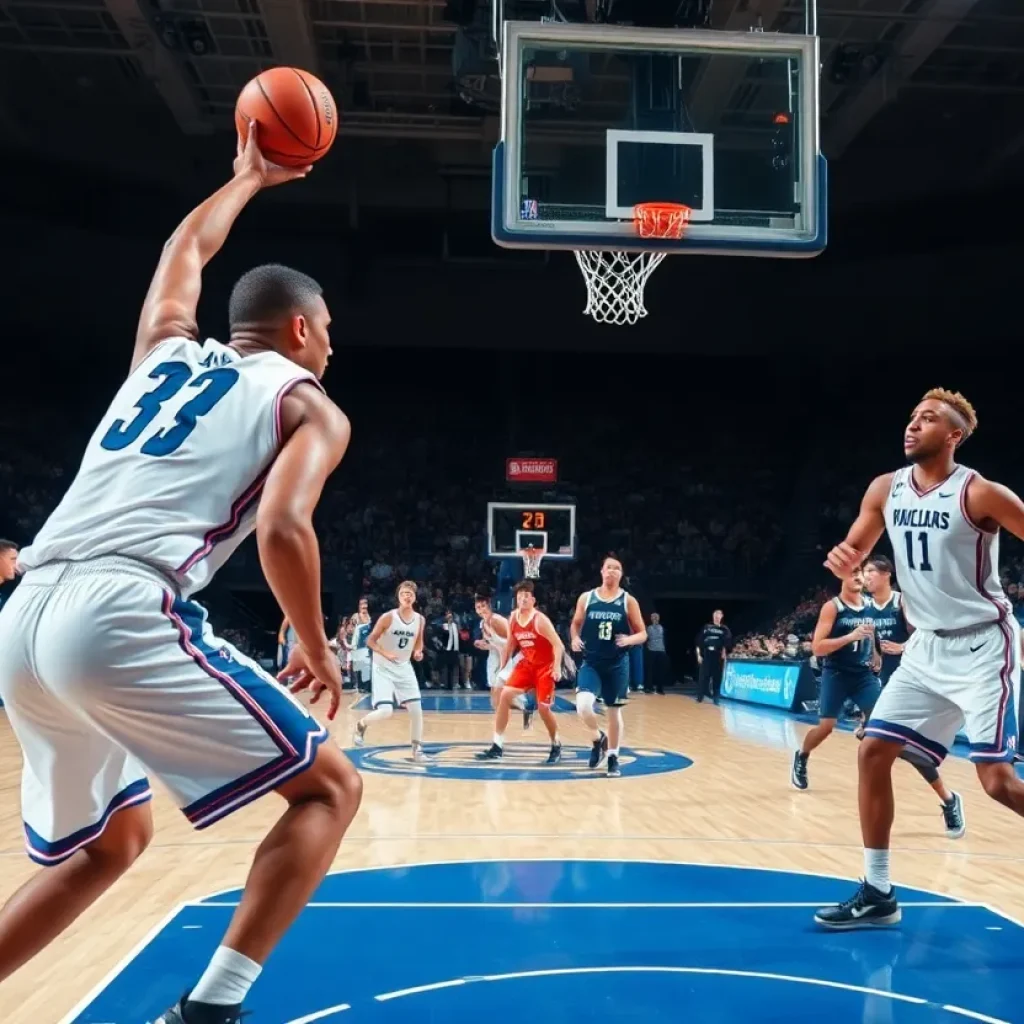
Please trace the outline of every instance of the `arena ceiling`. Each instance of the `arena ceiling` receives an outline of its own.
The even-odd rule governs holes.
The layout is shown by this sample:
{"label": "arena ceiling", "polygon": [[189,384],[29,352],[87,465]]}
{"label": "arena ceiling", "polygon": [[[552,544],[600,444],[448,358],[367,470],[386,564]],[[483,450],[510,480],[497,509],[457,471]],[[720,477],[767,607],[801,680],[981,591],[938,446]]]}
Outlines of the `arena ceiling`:
{"label": "arena ceiling", "polygon": [[[0,134],[5,148],[77,160],[130,176],[178,182],[231,151],[233,103],[242,85],[261,69],[277,64],[301,65],[323,77],[343,106],[339,150],[317,182],[318,198],[359,205],[451,206],[478,209],[487,205],[490,158],[499,125],[489,97],[497,94],[497,64],[486,52],[472,83],[484,106],[465,103],[466,90],[454,74],[456,41],[486,40],[490,21],[489,0],[474,5],[464,0],[72,0],[0,0]],[[845,186],[835,199],[856,202],[978,188],[1019,177],[1024,169],[1024,7],[1019,0],[819,0],[818,13],[822,50],[822,144]],[[712,28],[795,32],[803,30],[804,6],[791,0],[714,0]],[[507,0],[510,15],[534,19],[550,13],[549,0]],[[750,102],[739,82],[709,82],[701,87],[733,91],[727,102]]]}

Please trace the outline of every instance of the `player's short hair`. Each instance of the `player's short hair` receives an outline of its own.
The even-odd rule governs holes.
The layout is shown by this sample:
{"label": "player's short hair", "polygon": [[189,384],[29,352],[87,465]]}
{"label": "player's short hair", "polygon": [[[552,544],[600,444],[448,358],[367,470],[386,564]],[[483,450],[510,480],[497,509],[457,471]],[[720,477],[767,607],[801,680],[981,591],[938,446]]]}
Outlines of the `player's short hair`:
{"label": "player's short hair", "polygon": [[929,400],[937,400],[946,405],[954,414],[954,422],[963,429],[963,436],[959,444],[967,440],[976,430],[978,421],[976,412],[972,404],[959,392],[953,392],[943,388],[932,388],[923,396],[922,401]]}
{"label": "player's short hair", "polygon": [[396,597],[402,590],[412,590],[414,596],[418,596],[418,586],[415,581],[405,580],[400,583],[396,589]]}
{"label": "player's short hair", "polygon": [[602,569],[607,560],[613,560],[618,562],[624,573],[625,567],[623,562],[619,555],[613,551],[611,551],[606,553],[601,562]]}
{"label": "player's short hair", "polygon": [[895,574],[895,569],[894,565],[890,559],[884,555],[870,556],[864,563],[864,567],[873,566],[877,571],[891,575]]}
{"label": "player's short hair", "polygon": [[18,551],[19,547],[15,542],[5,539],[0,539],[0,553],[4,553],[10,550]]}
{"label": "player's short hair", "polygon": [[514,596],[521,592],[527,592],[536,595],[536,587],[533,579],[524,579],[515,584],[512,591]]}
{"label": "player's short hair", "polygon": [[474,597],[474,602],[491,603],[492,599],[492,594],[491,589],[487,586],[481,586],[476,591]]}
{"label": "player's short hair", "polygon": [[279,264],[267,264],[253,268],[241,276],[233,287],[229,301],[229,324],[231,330],[247,325],[272,322],[295,312],[307,309],[312,301],[321,295],[323,290],[319,283],[304,273]]}

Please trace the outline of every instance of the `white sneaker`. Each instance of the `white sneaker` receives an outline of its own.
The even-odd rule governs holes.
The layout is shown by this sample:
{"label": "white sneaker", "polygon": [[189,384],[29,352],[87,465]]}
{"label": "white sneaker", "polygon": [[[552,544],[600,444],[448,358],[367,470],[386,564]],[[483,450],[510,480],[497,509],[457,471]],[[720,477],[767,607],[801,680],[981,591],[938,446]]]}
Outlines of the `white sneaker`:
{"label": "white sneaker", "polygon": [[421,745],[417,745],[413,747],[412,760],[417,763],[429,763],[431,759],[426,755]]}
{"label": "white sneaker", "polygon": [[352,737],[354,745],[361,747],[365,744],[365,735],[366,727],[360,723],[357,723]]}

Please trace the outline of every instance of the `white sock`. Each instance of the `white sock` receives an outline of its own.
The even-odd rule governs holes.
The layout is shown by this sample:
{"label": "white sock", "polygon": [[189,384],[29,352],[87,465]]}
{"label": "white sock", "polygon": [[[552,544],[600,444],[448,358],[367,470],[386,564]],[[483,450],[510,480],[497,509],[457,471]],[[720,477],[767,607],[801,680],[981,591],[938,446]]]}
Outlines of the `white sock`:
{"label": "white sock", "polygon": [[215,952],[206,970],[188,997],[189,1001],[219,1005],[234,1006],[242,1003],[251,987],[261,973],[262,966],[243,955],[225,946],[220,946]]}
{"label": "white sock", "polygon": [[551,742],[552,746],[557,746],[561,745],[560,736],[556,730],[556,734],[551,738]]}
{"label": "white sock", "polygon": [[616,748],[610,748],[607,752],[608,757],[619,757],[619,747],[614,747]]}
{"label": "white sock", "polygon": [[406,709],[409,713],[410,723],[411,741],[413,745],[422,745],[423,731],[423,714],[420,701],[417,700],[406,703]]}
{"label": "white sock", "polygon": [[499,747],[503,748],[503,734],[495,732],[493,736],[493,743]]}
{"label": "white sock", "polygon": [[865,878],[868,883],[883,894],[889,894],[891,887],[889,869],[889,862],[890,852],[887,848],[882,850],[864,849]]}

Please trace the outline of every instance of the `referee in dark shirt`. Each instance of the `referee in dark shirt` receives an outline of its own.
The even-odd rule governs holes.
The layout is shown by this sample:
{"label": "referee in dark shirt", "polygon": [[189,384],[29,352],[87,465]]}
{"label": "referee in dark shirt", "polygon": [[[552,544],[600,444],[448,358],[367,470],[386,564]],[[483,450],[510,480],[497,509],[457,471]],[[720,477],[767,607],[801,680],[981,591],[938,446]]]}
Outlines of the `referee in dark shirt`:
{"label": "referee in dark shirt", "polygon": [[724,613],[720,610],[714,610],[711,623],[702,627],[696,638],[696,650],[699,667],[697,703],[701,703],[706,696],[710,696],[717,706],[722,679],[726,652],[732,647],[732,633],[723,623]]}

